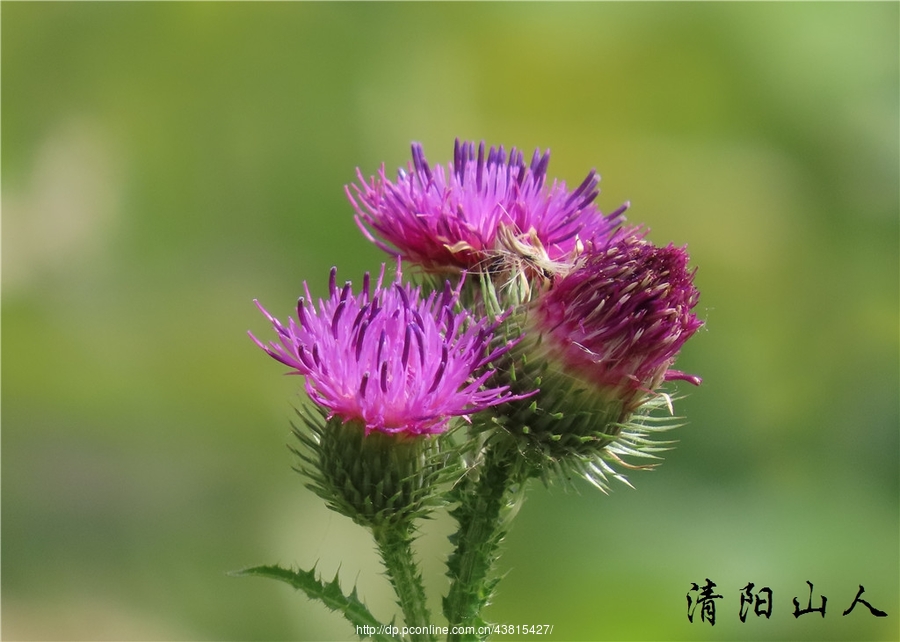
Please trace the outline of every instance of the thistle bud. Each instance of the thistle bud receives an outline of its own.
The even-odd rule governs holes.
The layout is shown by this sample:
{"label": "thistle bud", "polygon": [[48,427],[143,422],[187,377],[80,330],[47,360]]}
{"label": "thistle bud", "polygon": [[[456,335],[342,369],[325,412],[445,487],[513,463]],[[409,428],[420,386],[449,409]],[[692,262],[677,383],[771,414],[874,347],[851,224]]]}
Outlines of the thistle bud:
{"label": "thistle bud", "polygon": [[649,411],[671,405],[669,397],[657,389],[667,380],[684,379],[698,386],[700,378],[672,369],[678,351],[702,324],[692,311],[699,297],[685,250],[671,245],[661,248],[633,235],[587,251],[580,266],[536,296],[531,304],[507,323],[510,335],[522,334],[522,340],[505,359],[507,363],[498,370],[498,380],[508,384],[514,392],[539,387],[539,395],[527,400],[514,400],[498,409],[496,422],[503,425],[536,471],[571,467],[602,487],[607,473],[619,477],[607,462],[625,464],[620,455],[650,456],[659,448],[648,439],[649,433],[659,429]]}

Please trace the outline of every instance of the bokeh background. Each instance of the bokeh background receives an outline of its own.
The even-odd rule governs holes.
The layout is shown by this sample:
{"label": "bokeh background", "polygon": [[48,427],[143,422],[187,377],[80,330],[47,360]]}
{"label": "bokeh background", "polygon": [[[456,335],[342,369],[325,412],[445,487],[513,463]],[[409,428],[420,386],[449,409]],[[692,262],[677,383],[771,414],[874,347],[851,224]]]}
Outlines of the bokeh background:
{"label": "bokeh background", "polygon": [[[630,199],[629,220],[648,224],[654,242],[689,244],[707,326],[684,348],[679,367],[705,377],[677,406],[689,423],[674,434],[680,443],[655,473],[635,473],[607,498],[585,484],[575,492],[534,487],[507,540],[500,591],[486,615],[498,623],[553,624],[555,640],[896,640],[900,636],[898,446],[898,77],[900,8],[896,3],[582,4],[416,4],[2,3],[2,637],[7,640],[343,640],[355,637],[343,619],[281,584],[226,572],[262,562],[313,566],[358,588],[376,615],[388,620],[395,609],[366,532],[325,509],[291,470],[288,426],[299,383],[253,346],[245,331],[269,332],[252,298],[282,317],[291,310],[304,280],[322,294],[332,264],[348,279],[377,268],[384,258],[356,229],[342,186],[385,163],[390,173],[408,161],[410,141],[421,140],[432,163],[449,161],[454,137],[553,152],[549,173],[575,186],[593,166],[603,175],[599,205],[607,212]],[[436,614],[451,523],[441,517],[425,526],[419,545]],[[687,622],[685,593],[709,577],[721,592],[715,625]],[[739,591],[748,581],[774,590],[773,617],[738,621]],[[827,615],[792,616],[794,596],[806,607],[808,579],[827,600]],[[861,583],[870,602],[890,615],[876,619],[861,605],[843,618]]]}

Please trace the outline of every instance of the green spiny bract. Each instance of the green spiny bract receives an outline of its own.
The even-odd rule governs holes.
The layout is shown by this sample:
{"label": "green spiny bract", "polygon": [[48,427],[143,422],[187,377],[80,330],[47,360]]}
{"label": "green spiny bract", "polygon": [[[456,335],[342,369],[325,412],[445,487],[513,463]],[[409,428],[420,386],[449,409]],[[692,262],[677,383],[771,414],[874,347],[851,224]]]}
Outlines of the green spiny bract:
{"label": "green spiny bract", "polygon": [[635,408],[629,408],[611,390],[599,388],[548,356],[542,333],[527,329],[527,308],[523,306],[518,313],[507,319],[502,326],[506,341],[522,338],[495,366],[495,373],[490,385],[508,385],[512,394],[521,395],[537,389],[538,393],[532,397],[515,399],[486,412],[493,420],[476,424],[474,431],[490,431],[484,439],[491,449],[512,451],[506,458],[525,468],[527,477],[540,477],[546,484],[556,480],[567,482],[574,476],[583,477],[606,493],[608,477],[614,477],[627,484],[627,480],[616,468],[639,469],[653,467],[653,463],[636,465],[624,458],[659,459],[656,453],[665,450],[671,442],[653,440],[654,434],[676,427],[671,412],[671,399],[666,393],[649,391]]}
{"label": "green spiny bract", "polygon": [[366,436],[363,424],[357,421],[342,422],[339,418],[327,419],[323,410],[317,407],[304,407],[297,411],[303,422],[302,426],[293,425],[293,431],[300,443],[300,448],[290,448],[300,458],[300,464],[296,469],[307,477],[307,486],[327,502],[329,507],[362,525],[375,528],[408,523],[415,519],[427,516],[431,510],[442,503],[440,490],[455,475],[454,456],[443,447],[445,435],[423,435],[389,434],[374,430]]}

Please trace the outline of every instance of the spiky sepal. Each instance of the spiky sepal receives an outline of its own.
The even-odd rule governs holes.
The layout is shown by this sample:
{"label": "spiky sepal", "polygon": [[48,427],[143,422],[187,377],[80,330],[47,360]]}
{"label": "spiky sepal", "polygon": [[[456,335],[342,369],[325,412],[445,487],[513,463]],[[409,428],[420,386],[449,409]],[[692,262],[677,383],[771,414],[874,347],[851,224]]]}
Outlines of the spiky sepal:
{"label": "spiky sepal", "polygon": [[308,571],[288,569],[275,565],[253,567],[234,572],[233,576],[261,576],[282,581],[305,593],[310,599],[319,600],[330,610],[339,612],[359,631],[371,630],[376,632],[372,636],[360,635],[360,638],[370,637],[378,642],[397,642],[398,638],[384,634],[385,628],[371,613],[365,604],[359,599],[356,587],[346,596],[341,588],[337,573],[331,582],[325,583],[315,572],[315,566]]}
{"label": "spiky sepal", "polygon": [[338,418],[327,419],[325,411],[317,406],[303,406],[296,411],[303,425],[293,425],[293,431],[299,442],[299,447],[290,447],[300,460],[295,469],[307,478],[306,486],[325,500],[329,508],[349,517],[363,526],[378,528],[398,524],[408,524],[427,515],[443,501],[439,491],[446,481],[452,478],[455,469],[453,454],[443,446],[445,435],[424,435],[388,434],[373,430],[367,436],[361,423],[353,421],[344,423]]}
{"label": "spiky sepal", "polygon": [[680,419],[672,414],[672,399],[667,393],[657,392],[643,402],[635,412],[628,417],[627,421],[616,424],[617,434],[602,448],[587,451],[585,455],[574,455],[547,466],[542,475],[546,482],[549,477],[570,481],[573,476],[581,477],[605,493],[610,492],[609,479],[613,478],[631,487],[631,483],[621,469],[634,470],[651,470],[663,461],[658,453],[670,450],[675,441],[659,439],[657,435],[681,426]]}

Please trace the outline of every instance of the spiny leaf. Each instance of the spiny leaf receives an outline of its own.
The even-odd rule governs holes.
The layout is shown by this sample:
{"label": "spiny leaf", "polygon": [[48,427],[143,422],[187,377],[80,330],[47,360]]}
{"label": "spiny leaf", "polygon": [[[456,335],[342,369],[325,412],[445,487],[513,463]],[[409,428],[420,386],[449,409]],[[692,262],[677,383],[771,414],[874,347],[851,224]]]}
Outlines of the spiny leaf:
{"label": "spiny leaf", "polygon": [[253,576],[266,577],[282,581],[303,592],[311,599],[318,599],[331,610],[340,612],[352,625],[374,627],[377,633],[371,637],[379,642],[396,642],[397,638],[383,634],[384,627],[371,613],[363,602],[359,600],[355,586],[350,595],[345,595],[340,587],[337,573],[331,582],[325,583],[315,574],[315,567],[309,571],[286,569],[276,565],[251,567],[230,574],[236,576]]}

